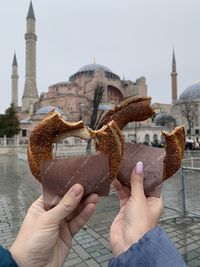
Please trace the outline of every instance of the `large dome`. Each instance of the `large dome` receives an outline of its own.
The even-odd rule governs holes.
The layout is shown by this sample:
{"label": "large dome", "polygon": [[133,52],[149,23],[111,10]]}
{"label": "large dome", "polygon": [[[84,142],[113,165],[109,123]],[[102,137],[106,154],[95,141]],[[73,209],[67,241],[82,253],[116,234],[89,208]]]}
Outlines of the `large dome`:
{"label": "large dome", "polygon": [[86,65],[82,67],[78,70],[78,72],[89,71],[96,71],[100,69],[104,69],[103,70],[108,72],[112,72],[109,68],[103,65],[97,64],[89,64],[87,65]]}
{"label": "large dome", "polygon": [[120,78],[119,76],[115,74],[107,67],[103,65],[99,64],[89,64],[80,68],[76,73],[71,76],[70,75],[69,81],[73,82],[76,78],[80,76],[85,75],[89,77],[92,77],[95,72],[101,69],[105,72],[105,77],[110,79],[119,80]]}
{"label": "large dome", "polygon": [[195,100],[200,99],[200,82],[196,83],[192,85],[185,89],[181,95],[180,96],[179,100],[188,100],[193,99]]}

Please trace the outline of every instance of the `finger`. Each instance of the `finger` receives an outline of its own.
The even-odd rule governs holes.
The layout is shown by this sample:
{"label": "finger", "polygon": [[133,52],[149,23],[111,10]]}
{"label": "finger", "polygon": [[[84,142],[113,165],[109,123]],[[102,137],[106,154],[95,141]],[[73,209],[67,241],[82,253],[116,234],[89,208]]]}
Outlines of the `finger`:
{"label": "finger", "polygon": [[112,183],[112,184],[115,188],[118,194],[120,202],[120,207],[121,207],[126,204],[126,203],[130,197],[130,193],[131,194],[129,189],[122,185],[119,180],[115,179]]}
{"label": "finger", "polygon": [[112,184],[115,188],[117,192],[119,191],[123,191],[125,196],[126,194],[128,198],[129,197],[130,197],[131,192],[129,188],[128,187],[123,185],[118,179],[115,179],[112,183]]}
{"label": "finger", "polygon": [[83,211],[84,207],[91,203],[97,204],[99,200],[99,196],[95,193],[93,194],[92,194],[87,197],[82,201],[80,203],[76,209],[65,218],[65,221],[70,221],[80,213],[82,209]]}
{"label": "finger", "polygon": [[136,166],[131,175],[131,194],[135,199],[140,198],[146,196],[144,195],[143,178],[143,164],[142,162],[138,162],[136,165]]}
{"label": "finger", "polygon": [[45,212],[44,207],[43,209],[44,204],[43,202],[43,198],[41,195],[38,199],[33,202],[29,209],[27,214],[30,216],[40,215],[41,214]]}
{"label": "finger", "polygon": [[35,200],[31,206],[32,208],[32,206],[36,206],[43,207],[43,197],[41,196]]}
{"label": "finger", "polygon": [[60,222],[65,218],[71,213],[72,213],[79,203],[83,195],[84,190],[82,186],[79,184],[75,184],[75,185],[71,187],[71,188],[64,196],[60,201],[58,205],[52,209],[47,212],[46,215],[48,220],[55,222],[55,221]]}
{"label": "finger", "polygon": [[92,203],[88,204],[72,221],[71,220],[68,224],[69,229],[72,236],[74,236],[86,223],[94,212],[96,208],[96,204]]}

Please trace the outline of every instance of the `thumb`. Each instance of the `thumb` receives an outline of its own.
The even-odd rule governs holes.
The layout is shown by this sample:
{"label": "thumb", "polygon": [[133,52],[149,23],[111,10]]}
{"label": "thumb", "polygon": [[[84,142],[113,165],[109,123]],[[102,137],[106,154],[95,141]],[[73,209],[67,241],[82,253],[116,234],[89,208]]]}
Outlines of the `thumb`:
{"label": "thumb", "polygon": [[64,219],[71,213],[72,213],[79,203],[83,195],[84,190],[81,184],[74,184],[70,189],[64,196],[60,201],[58,205],[52,209],[48,211],[48,215],[49,219],[51,216],[54,222],[56,220],[60,222]]}
{"label": "thumb", "polygon": [[144,175],[143,170],[143,163],[141,162],[137,162],[136,166],[131,175],[131,195],[135,198],[140,198],[146,196],[144,195],[143,178]]}

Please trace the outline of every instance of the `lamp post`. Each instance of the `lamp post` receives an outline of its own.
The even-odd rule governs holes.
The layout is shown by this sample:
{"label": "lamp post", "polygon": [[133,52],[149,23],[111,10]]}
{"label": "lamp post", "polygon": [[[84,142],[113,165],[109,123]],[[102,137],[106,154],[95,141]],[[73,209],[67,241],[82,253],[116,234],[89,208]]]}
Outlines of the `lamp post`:
{"label": "lamp post", "polygon": [[137,122],[135,122],[135,143],[137,143]]}

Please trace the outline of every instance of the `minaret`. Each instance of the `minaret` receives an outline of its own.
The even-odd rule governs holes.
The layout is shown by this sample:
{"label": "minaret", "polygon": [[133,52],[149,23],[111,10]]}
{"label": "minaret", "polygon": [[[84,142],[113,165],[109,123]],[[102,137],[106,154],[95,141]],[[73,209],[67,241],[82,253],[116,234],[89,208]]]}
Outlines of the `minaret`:
{"label": "minaret", "polygon": [[18,72],[18,66],[15,52],[14,55],[12,66],[11,84],[11,103],[13,103],[15,107],[18,107],[18,77],[19,79]]}
{"label": "minaret", "polygon": [[176,65],[175,52],[173,48],[172,66],[171,78],[172,82],[172,103],[175,103],[177,100],[177,75],[178,75],[176,71]]}
{"label": "minaret", "polygon": [[25,35],[26,45],[26,57],[25,78],[25,83],[23,95],[22,100],[22,111],[26,111],[31,112],[29,111],[33,109],[34,102],[35,104],[38,100],[38,96],[36,80],[36,45],[37,37],[35,33],[35,23],[36,21],[33,8],[32,2],[30,2],[30,4],[26,20],[27,20],[27,30]]}

